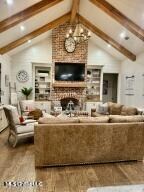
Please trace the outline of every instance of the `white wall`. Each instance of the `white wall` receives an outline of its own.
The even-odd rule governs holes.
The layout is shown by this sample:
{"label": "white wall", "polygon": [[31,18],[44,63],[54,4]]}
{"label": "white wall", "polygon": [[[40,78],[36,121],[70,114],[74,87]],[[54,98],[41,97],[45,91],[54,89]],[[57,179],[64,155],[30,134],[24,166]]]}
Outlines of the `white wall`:
{"label": "white wall", "polygon": [[5,83],[5,75],[8,75],[9,79],[10,82],[11,80],[11,58],[7,55],[0,55],[1,71],[1,81],[0,79],[1,83],[0,81],[1,85],[1,89],[4,93],[4,94],[1,99],[2,103],[7,104],[8,104],[9,100],[9,89],[8,85],[6,88]]}
{"label": "white wall", "polygon": [[103,68],[103,72],[106,73],[119,73],[120,71],[120,61],[118,60],[114,57],[108,53],[97,46],[91,41],[89,41],[88,48],[88,65],[101,65],[105,66]]}
{"label": "white wall", "polygon": [[101,88],[101,100],[102,98],[102,89],[103,83],[102,85],[103,79],[103,73],[115,73],[119,74],[118,76],[118,80],[117,97],[117,101],[120,102],[120,93],[121,81],[121,77],[120,73],[121,69],[121,62],[111,55],[104,50],[103,50],[97,46],[91,41],[89,41],[88,48],[88,65],[93,65],[104,66],[102,67],[102,71]]}
{"label": "white wall", "polygon": [[[12,76],[12,81],[15,82],[16,82],[17,88],[18,92],[19,91],[24,87],[32,87],[33,81],[32,63],[40,63],[38,64],[52,63],[52,45],[51,38],[48,38],[36,44],[12,56],[12,68],[11,72]],[[27,82],[23,83],[19,82],[16,77],[17,74],[19,70],[25,70],[27,71],[29,75],[29,79]]]}
{"label": "white wall", "polygon": [[[122,61],[121,68],[121,77],[122,75],[121,82],[121,103],[124,104],[132,106],[135,106],[140,108],[144,108],[144,77],[142,76],[144,73],[144,53],[141,53],[141,54],[137,56],[137,60],[134,62],[133,62],[129,60],[128,59],[123,62]],[[129,96],[125,94],[125,87],[126,89],[125,80],[125,76],[130,76],[133,75],[135,76],[134,91],[134,95]]]}

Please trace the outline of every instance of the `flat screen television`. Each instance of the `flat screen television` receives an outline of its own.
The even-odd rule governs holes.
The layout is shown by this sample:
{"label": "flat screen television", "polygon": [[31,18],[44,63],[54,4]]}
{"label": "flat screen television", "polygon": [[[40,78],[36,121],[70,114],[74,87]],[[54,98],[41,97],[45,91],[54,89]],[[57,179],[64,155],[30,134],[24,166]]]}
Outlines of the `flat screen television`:
{"label": "flat screen television", "polygon": [[84,81],[85,79],[85,64],[83,63],[55,63],[55,80],[60,81]]}

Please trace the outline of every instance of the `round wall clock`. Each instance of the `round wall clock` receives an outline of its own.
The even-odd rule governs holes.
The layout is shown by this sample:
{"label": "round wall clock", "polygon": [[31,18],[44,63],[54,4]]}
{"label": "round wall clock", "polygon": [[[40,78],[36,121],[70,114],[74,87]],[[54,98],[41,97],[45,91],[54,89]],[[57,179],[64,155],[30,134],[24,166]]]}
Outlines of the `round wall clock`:
{"label": "round wall clock", "polygon": [[20,82],[24,82],[28,81],[29,77],[28,73],[24,70],[20,70],[17,74],[16,78],[17,76],[17,78]]}
{"label": "round wall clock", "polygon": [[65,39],[65,45],[64,43],[66,51],[69,53],[70,53],[74,52],[76,47],[76,43],[73,37],[70,37]]}

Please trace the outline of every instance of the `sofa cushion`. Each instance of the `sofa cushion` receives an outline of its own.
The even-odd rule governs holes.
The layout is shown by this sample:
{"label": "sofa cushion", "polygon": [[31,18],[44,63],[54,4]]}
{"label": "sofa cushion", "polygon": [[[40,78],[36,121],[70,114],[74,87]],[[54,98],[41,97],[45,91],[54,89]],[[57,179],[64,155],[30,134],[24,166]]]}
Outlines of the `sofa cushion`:
{"label": "sofa cushion", "polygon": [[125,116],[130,115],[137,115],[138,111],[137,108],[133,107],[123,106],[121,111],[121,115],[127,115]]}
{"label": "sofa cushion", "polygon": [[111,104],[110,103],[109,110],[109,114],[112,115],[120,115],[121,114],[121,110],[123,106],[123,105],[115,103]]}
{"label": "sofa cushion", "polygon": [[18,133],[20,134],[25,133],[34,132],[34,123],[28,123],[30,124],[22,125],[24,126],[20,125],[16,126],[17,132]]}
{"label": "sofa cushion", "polygon": [[110,115],[109,118],[110,123],[119,123],[134,122],[144,122],[144,116],[138,115],[133,116],[129,116],[115,115]]}
{"label": "sofa cushion", "polygon": [[79,117],[80,124],[81,123],[108,123],[109,121],[109,117],[107,116],[103,116],[99,117]]}
{"label": "sofa cushion", "polygon": [[69,118],[69,117],[63,119],[61,118],[56,117],[52,118],[43,117],[39,119],[38,123],[41,124],[60,124],[75,123],[79,123],[79,119],[77,118],[71,118],[73,117]]}

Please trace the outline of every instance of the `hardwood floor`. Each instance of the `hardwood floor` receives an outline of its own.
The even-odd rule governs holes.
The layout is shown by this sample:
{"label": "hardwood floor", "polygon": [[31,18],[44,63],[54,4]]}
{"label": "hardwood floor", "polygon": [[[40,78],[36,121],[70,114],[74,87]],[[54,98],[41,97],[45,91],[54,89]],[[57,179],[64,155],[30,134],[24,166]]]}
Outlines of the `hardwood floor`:
{"label": "hardwood floor", "polygon": [[[27,140],[22,142],[15,148],[11,148],[7,143],[7,139],[8,131],[6,130],[0,134],[0,147],[1,151],[0,162],[0,192],[6,192],[10,191],[11,192],[15,191],[28,192],[86,192],[89,187],[104,186],[118,185],[131,184],[139,184],[144,183],[144,163],[140,162],[113,163],[109,164],[84,165],[82,166],[73,166],[54,168],[49,168],[35,169],[34,162],[34,147],[32,139]],[[2,185],[4,181],[36,181],[43,181],[43,187],[35,188],[30,187],[16,188],[17,187],[7,188]]]}

